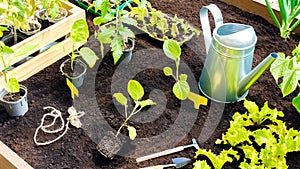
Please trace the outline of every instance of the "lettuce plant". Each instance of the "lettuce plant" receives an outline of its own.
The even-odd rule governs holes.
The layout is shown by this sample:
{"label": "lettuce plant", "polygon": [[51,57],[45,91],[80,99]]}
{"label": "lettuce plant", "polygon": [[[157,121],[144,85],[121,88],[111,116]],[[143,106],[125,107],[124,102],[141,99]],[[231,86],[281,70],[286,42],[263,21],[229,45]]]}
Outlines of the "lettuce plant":
{"label": "lettuce plant", "polygon": [[130,80],[128,83],[128,87],[127,90],[131,98],[133,99],[134,103],[134,107],[131,112],[128,112],[128,101],[126,97],[121,93],[114,93],[113,97],[115,98],[117,102],[124,106],[125,117],[126,119],[125,120],[119,128],[116,135],[117,137],[123,127],[127,127],[127,131],[128,129],[130,139],[134,140],[136,136],[137,135],[136,130],[134,127],[129,125],[128,122],[132,116],[133,116],[140,112],[144,107],[152,105],[153,105],[157,104],[150,99],[142,100],[141,100],[144,95],[144,90],[140,83],[138,81],[134,80]]}
{"label": "lettuce plant", "polygon": [[[236,149],[240,149],[244,155],[243,161],[239,164],[239,168],[243,169],[256,168],[270,168],[286,169],[288,168],[285,158],[288,152],[300,151],[300,132],[292,128],[288,129],[285,124],[280,118],[284,116],[283,112],[269,108],[267,101],[261,109],[253,102],[244,100],[244,105],[247,110],[243,115],[238,112],[234,114],[230,123],[230,127],[226,133],[222,135],[222,139],[217,139],[216,144],[225,144],[231,146],[230,153],[225,153],[239,160],[239,153],[234,153],[235,150],[231,150],[231,148]],[[199,154],[207,156],[216,169],[222,167],[220,164],[225,164],[218,161],[218,168],[216,162],[216,160],[233,161],[225,156],[221,156],[222,152],[227,150],[223,150],[218,158],[210,152],[206,152],[202,150],[199,150],[196,155],[196,159]],[[198,160],[194,165],[194,169],[200,169],[197,165],[201,165],[205,166],[205,161]]]}
{"label": "lettuce plant", "polygon": [[166,56],[174,61],[175,61],[176,70],[174,75],[172,68],[168,67],[163,67],[163,71],[166,76],[172,76],[176,81],[176,82],[173,86],[172,90],[175,96],[180,100],[190,99],[190,100],[194,102],[194,108],[198,109],[201,104],[203,105],[207,105],[207,100],[206,98],[199,95],[190,91],[190,87],[187,81],[188,76],[185,74],[179,74],[179,68],[181,51],[180,44],[176,41],[171,39],[167,39],[169,40],[164,41],[163,48],[163,50]]}
{"label": "lettuce plant", "polygon": [[[277,59],[271,66],[270,70],[273,77],[275,78],[276,82],[279,86],[284,97],[290,94],[298,88],[296,87],[300,88],[300,82],[299,84],[300,76],[300,41],[298,45],[292,52],[292,56],[285,56],[285,54],[280,52]],[[297,109],[298,112],[300,112],[300,93],[295,97],[292,102],[293,106]],[[282,77],[282,81],[279,82],[279,78],[280,80]]]}
{"label": "lettuce plant", "polygon": [[[279,8],[280,9],[281,23],[278,20],[269,2],[269,0],[265,0],[267,7],[268,10],[277,27],[280,29],[280,36],[283,38],[287,38],[290,34],[291,30],[292,31],[299,25],[300,21],[299,19],[297,20],[298,15],[299,17],[300,11],[300,1],[298,0],[278,0]],[[298,21],[293,21],[296,20]]]}

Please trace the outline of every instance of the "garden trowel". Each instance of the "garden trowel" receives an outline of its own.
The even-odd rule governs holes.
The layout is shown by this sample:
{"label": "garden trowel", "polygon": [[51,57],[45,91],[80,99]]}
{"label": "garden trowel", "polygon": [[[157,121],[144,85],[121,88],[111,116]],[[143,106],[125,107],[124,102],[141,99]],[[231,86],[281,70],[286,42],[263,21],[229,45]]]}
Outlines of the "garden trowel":
{"label": "garden trowel", "polygon": [[182,157],[180,158],[173,158],[172,160],[173,164],[159,165],[153,166],[142,168],[139,169],[161,169],[169,167],[173,167],[177,168],[177,169],[185,166],[190,163],[191,159]]}

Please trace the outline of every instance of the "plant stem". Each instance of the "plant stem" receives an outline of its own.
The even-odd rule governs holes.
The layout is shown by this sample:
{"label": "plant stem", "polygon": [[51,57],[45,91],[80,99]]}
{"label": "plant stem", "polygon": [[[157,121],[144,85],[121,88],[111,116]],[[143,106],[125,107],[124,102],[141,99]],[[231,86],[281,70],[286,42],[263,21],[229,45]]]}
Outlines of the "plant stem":
{"label": "plant stem", "polygon": [[6,63],[4,59],[4,58],[3,54],[1,57],[4,68],[3,74],[5,82],[6,84],[8,82],[7,75],[7,67]]}
{"label": "plant stem", "polygon": [[176,61],[176,81],[179,81],[179,67],[180,59],[179,57]]}
{"label": "plant stem", "polygon": [[[141,109],[140,107],[140,109],[136,111],[136,110],[138,107],[137,103],[134,108],[128,117],[127,116],[126,114],[126,119],[125,120],[119,128],[117,132],[116,137],[118,136],[121,130],[126,124],[129,119],[134,115],[138,113]],[[126,109],[126,106],[125,107]]]}
{"label": "plant stem", "polygon": [[74,62],[75,58],[74,47],[74,43],[72,44],[72,48],[71,61],[71,70],[74,71]]}
{"label": "plant stem", "polygon": [[[14,24],[13,28],[14,32],[14,44],[17,44],[17,30],[15,26],[17,24]],[[13,23],[15,23],[14,19],[14,17],[12,17]]]}

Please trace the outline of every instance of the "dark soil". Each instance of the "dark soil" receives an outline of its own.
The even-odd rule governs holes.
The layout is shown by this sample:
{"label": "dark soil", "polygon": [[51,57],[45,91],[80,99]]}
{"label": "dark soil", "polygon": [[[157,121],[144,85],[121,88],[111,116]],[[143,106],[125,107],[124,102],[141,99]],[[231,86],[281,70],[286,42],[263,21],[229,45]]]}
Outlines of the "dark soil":
{"label": "dark soil", "polygon": [[71,65],[71,60],[67,60],[69,61],[66,61],[62,69],[62,71],[70,77],[76,77],[81,75],[85,70],[84,66],[78,62],[74,61],[73,64],[74,64],[73,67],[74,70],[72,70]]}
{"label": "dark soil", "polygon": [[[174,67],[174,63],[163,54],[162,47],[162,42],[152,39],[147,35],[137,31],[133,56],[131,63],[115,66],[110,51],[104,58],[99,60],[93,69],[88,70],[84,85],[79,89],[80,97],[72,101],[69,90],[65,83],[65,79],[59,71],[59,66],[66,58],[60,60],[22,83],[28,88],[29,111],[22,117],[9,118],[2,106],[0,108],[0,140],[12,149],[33,167],[38,169],[51,168],[55,169],[65,168],[133,169],[160,164],[170,164],[173,157],[182,157],[193,158],[195,154],[195,148],[189,148],[178,153],[139,163],[134,160],[140,156],[178,146],[191,144],[191,139],[196,138],[201,148],[210,149],[217,154],[226,147],[214,143],[228,129],[230,119],[235,112],[246,112],[242,102],[227,104],[221,104],[209,100],[208,106],[200,106],[199,110],[194,109],[191,101],[180,101],[172,94],[172,87],[175,82],[171,77],[164,76],[162,68],[166,66]],[[192,23],[196,28],[200,29],[199,11],[202,6],[214,3],[220,8],[223,14],[224,22],[244,23],[253,26],[258,37],[253,62],[254,67],[272,52],[283,52],[289,55],[300,39],[300,35],[292,34],[288,40],[279,39],[279,30],[262,18],[216,0],[189,0],[175,1],[165,0],[157,1],[151,0],[153,7],[161,10],[166,13],[176,15]],[[137,129],[138,136],[135,141],[131,141],[126,137],[127,133],[126,129],[121,131],[120,139],[125,139],[125,142],[118,154],[111,160],[107,159],[97,151],[96,146],[110,143],[101,142],[103,137],[107,136],[110,131],[115,133],[124,120],[124,108],[113,99],[113,93],[120,92],[127,96],[127,82],[131,79],[139,80],[145,91],[144,99],[150,98],[155,101],[156,105],[148,108],[131,119],[129,124]],[[67,118],[67,108],[72,105],[87,113],[81,119],[83,125],[81,130],[72,126],[63,138],[49,146],[36,146],[33,141],[33,135],[44,113],[43,107],[51,105],[63,112],[63,117]],[[261,107],[267,100],[270,107],[283,111],[286,115],[283,119],[288,127],[300,130],[300,115],[291,104],[292,99],[296,96],[300,89],[283,98],[281,93],[269,71],[266,71],[258,81],[250,88],[247,99],[255,102]],[[200,93],[197,84],[205,59],[203,36],[201,35],[185,43],[182,48],[180,72],[188,75],[189,83],[193,92]],[[291,169],[300,168],[300,152],[287,154],[287,163]],[[90,46],[100,57],[99,45],[92,32],[86,46]],[[92,25],[93,15],[87,14],[90,31],[94,32],[96,27]],[[226,164],[225,168],[237,168],[237,162],[233,164]],[[190,169],[194,166],[189,163],[184,169]],[[43,135],[43,140],[53,138]],[[130,110],[133,104],[128,104]]]}
{"label": "dark soil", "polygon": [[6,95],[4,95],[3,99],[10,102],[14,102],[19,100],[25,95],[25,91],[22,89],[21,88],[20,92],[16,93],[11,93],[11,96],[8,92]]}

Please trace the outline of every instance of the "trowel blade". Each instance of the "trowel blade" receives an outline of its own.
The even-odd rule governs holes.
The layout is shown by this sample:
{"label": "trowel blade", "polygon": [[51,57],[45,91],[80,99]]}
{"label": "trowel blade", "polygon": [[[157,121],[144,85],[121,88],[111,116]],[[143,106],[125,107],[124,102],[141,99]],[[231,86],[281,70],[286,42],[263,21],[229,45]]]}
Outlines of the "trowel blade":
{"label": "trowel blade", "polygon": [[177,165],[174,167],[179,168],[180,168],[190,163],[191,159],[183,157],[179,157],[181,158],[173,158],[172,160],[173,164]]}

